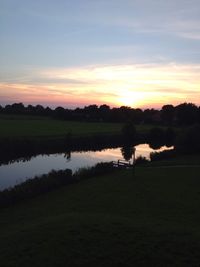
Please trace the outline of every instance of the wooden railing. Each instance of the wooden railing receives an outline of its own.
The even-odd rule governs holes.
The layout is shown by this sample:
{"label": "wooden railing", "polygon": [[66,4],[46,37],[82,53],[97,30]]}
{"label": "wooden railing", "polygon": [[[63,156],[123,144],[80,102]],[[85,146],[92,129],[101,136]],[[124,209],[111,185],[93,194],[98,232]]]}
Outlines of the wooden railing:
{"label": "wooden railing", "polygon": [[114,161],[112,162],[114,167],[116,167],[121,168],[119,167],[124,168],[129,168],[134,167],[134,163],[133,165],[130,161],[121,160],[117,160],[119,161]]}

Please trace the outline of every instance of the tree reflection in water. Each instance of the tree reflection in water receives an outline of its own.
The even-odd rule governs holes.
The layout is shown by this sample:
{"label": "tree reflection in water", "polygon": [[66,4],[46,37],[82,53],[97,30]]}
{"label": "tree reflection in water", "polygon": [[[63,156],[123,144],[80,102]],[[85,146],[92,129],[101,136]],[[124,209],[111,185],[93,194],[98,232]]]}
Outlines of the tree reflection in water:
{"label": "tree reflection in water", "polygon": [[135,147],[127,145],[125,147],[124,145],[121,149],[121,152],[124,159],[127,161],[131,160],[133,156],[135,151]]}

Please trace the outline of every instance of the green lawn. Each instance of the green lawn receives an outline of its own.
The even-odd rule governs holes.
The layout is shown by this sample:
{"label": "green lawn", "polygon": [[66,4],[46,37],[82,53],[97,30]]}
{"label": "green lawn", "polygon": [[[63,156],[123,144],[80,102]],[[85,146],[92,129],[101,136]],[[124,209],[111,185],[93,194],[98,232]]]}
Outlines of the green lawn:
{"label": "green lawn", "polygon": [[183,155],[180,155],[176,157],[167,159],[165,160],[157,161],[155,161],[148,163],[152,166],[180,166],[184,165],[185,166],[196,165],[200,165],[200,156],[199,154],[193,155],[195,154],[187,154]]}
{"label": "green lawn", "polygon": [[200,196],[200,166],[163,167],[138,167],[134,178],[131,171],[120,171],[111,175],[86,180],[15,206],[0,211],[0,267],[44,266],[131,266],[199,266],[200,260],[200,214],[199,210]]}
{"label": "green lawn", "polygon": [[13,116],[0,116],[0,138],[5,137],[19,138],[28,137],[58,137],[63,136],[70,133],[76,136],[85,136],[97,133],[120,133],[122,126],[122,124],[112,123],[97,123],[66,121],[58,120],[49,118],[37,117]]}
{"label": "green lawn", "polygon": [[[92,122],[85,122],[67,121],[59,120],[43,117],[26,116],[16,115],[0,115],[0,138],[22,138],[26,137],[31,138],[58,137],[62,137],[69,133],[70,133],[74,136],[86,136],[96,134],[116,134],[120,133],[123,125],[122,123],[114,123]],[[136,127],[140,133],[144,133],[148,131],[152,128],[152,125],[141,125]]]}

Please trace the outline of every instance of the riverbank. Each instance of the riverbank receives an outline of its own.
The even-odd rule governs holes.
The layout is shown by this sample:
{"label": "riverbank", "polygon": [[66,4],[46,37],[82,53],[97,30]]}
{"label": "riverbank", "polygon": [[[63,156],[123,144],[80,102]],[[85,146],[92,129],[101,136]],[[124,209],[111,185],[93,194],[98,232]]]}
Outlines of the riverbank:
{"label": "riverbank", "polygon": [[[8,163],[9,161],[17,159],[21,157],[31,157],[40,154],[44,154],[59,153],[71,151],[79,151],[98,150],[106,148],[112,148],[122,146],[127,143],[127,137],[123,136],[122,131],[123,124],[117,123],[103,123],[63,121],[41,117],[31,117],[16,115],[0,115],[0,163]],[[131,144],[134,145],[141,143],[147,143],[153,139],[149,133],[151,133],[152,125],[138,125],[136,128],[136,133],[131,140]],[[169,141],[163,135],[169,136],[167,130],[164,126],[160,131],[156,131],[155,135],[158,137],[152,142],[164,145]],[[162,141],[159,140],[160,134]]]}
{"label": "riverbank", "polygon": [[134,178],[132,172],[128,170],[93,178],[65,187],[12,207],[0,211],[1,220],[0,225],[0,244],[1,248],[0,255],[2,266],[21,266],[86,266],[90,265],[99,266],[198,266],[200,259],[199,253],[200,245],[200,223],[199,206],[200,196],[199,191],[200,185],[199,176],[200,166],[187,167],[166,166],[160,167],[137,167]]}

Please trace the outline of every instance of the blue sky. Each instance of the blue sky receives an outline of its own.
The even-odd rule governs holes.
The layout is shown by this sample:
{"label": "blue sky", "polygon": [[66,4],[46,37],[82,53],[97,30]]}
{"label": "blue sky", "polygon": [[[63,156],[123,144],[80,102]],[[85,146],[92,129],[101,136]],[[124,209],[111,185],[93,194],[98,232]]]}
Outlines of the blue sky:
{"label": "blue sky", "polygon": [[176,104],[186,101],[200,104],[200,80],[199,76],[200,66],[200,0],[194,0],[131,0],[116,1],[76,0],[42,0],[38,1],[28,0],[0,0],[0,56],[1,60],[0,73],[0,102],[4,104],[14,102],[37,103],[54,106],[61,105],[72,107],[86,105],[94,103],[100,104],[105,103],[115,106],[123,105],[138,106],[151,106],[160,107],[168,102]]}

